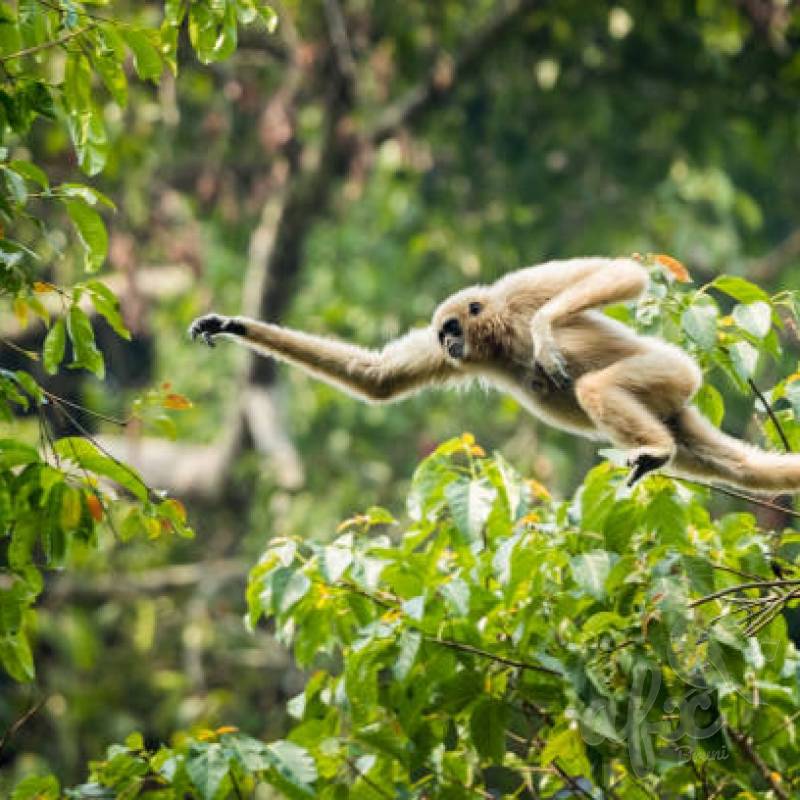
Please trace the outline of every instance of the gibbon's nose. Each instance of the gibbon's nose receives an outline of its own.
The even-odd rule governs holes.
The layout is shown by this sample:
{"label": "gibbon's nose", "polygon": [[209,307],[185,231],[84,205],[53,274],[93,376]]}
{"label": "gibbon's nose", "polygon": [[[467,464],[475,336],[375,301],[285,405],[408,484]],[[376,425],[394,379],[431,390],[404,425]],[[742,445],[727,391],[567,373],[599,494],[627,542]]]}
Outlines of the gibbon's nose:
{"label": "gibbon's nose", "polygon": [[463,333],[461,326],[457,318],[451,318],[445,321],[441,329],[442,334],[457,337],[461,337]]}

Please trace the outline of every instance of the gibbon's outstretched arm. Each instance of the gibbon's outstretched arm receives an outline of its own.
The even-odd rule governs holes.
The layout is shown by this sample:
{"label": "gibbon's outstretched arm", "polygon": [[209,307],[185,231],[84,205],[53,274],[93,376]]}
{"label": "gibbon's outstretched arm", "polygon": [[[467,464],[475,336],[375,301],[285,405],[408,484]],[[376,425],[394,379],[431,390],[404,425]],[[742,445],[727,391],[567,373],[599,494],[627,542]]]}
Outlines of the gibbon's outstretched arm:
{"label": "gibbon's outstretched arm", "polygon": [[226,317],[210,315],[196,319],[190,328],[192,338],[202,337],[211,346],[219,335],[235,339],[258,352],[298,366],[315,376],[368,402],[387,402],[409,394],[429,384],[443,383],[458,376],[455,367],[448,363],[430,328],[416,329],[389,343],[382,350],[372,350],[343,342],[241,317]]}

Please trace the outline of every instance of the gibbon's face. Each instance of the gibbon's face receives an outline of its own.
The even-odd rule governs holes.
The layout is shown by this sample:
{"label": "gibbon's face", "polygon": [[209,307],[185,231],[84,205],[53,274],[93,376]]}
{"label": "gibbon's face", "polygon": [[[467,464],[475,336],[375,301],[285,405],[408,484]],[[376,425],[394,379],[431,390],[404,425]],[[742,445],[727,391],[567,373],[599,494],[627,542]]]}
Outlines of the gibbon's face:
{"label": "gibbon's face", "polygon": [[476,288],[464,290],[445,301],[434,314],[432,325],[437,334],[438,340],[446,355],[452,362],[459,363],[481,357],[483,349],[482,345],[484,341],[483,330],[490,317],[491,311],[486,293]]}

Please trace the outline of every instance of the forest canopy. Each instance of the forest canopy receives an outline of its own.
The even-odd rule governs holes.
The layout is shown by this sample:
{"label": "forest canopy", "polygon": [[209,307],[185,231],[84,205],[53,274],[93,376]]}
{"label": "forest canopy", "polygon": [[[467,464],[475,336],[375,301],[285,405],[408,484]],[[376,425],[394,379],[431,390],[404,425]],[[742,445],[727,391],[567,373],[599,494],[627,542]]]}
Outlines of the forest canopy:
{"label": "forest canopy", "polygon": [[697,358],[706,379],[694,402],[713,423],[770,449],[800,452],[799,287],[800,14],[780,0],[583,3],[574,1],[170,0],[165,2],[1,0],[0,16],[0,795],[15,798],[183,798],[794,797],[800,790],[795,744],[799,717],[797,513],[790,498],[757,498],[660,474],[630,489],[620,453],[546,429],[500,394],[431,392],[390,407],[366,406],[298,373],[222,346],[212,355],[189,345],[188,322],[211,309],[249,315],[375,346],[428,319],[439,300],[456,290],[550,258],[641,253],[651,282],[641,300],[606,311],[639,332],[672,340]]}

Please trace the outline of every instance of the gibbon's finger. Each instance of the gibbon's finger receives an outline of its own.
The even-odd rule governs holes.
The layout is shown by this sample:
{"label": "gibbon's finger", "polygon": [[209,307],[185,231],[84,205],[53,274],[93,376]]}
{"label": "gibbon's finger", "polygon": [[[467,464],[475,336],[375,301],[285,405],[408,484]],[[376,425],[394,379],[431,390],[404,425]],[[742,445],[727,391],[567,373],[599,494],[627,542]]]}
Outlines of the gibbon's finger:
{"label": "gibbon's finger", "polygon": [[563,390],[568,389],[573,383],[572,378],[567,369],[565,359],[559,354],[552,354],[552,364],[546,368],[539,361],[538,365],[547,378],[553,385],[556,389]]}

